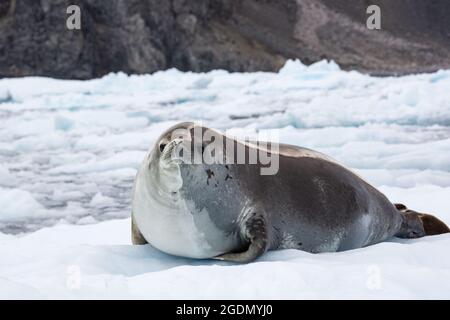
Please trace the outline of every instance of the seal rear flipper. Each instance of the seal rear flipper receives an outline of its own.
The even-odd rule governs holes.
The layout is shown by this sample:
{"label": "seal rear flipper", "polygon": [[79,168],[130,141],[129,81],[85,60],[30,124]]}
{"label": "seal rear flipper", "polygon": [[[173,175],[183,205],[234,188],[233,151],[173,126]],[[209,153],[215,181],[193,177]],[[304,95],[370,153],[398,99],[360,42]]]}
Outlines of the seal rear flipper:
{"label": "seal rear flipper", "polygon": [[419,213],[419,218],[421,219],[426,235],[435,235],[447,233],[450,233],[450,228],[442,221],[436,217],[432,215],[423,213]]}
{"label": "seal rear flipper", "polygon": [[134,220],[133,214],[132,213],[131,224],[131,236],[132,244],[135,245],[143,245],[148,243],[141,233],[136,224]]}
{"label": "seal rear flipper", "polygon": [[424,213],[420,213],[409,209],[402,204],[394,204],[401,214],[403,219],[402,225],[400,231],[394,236],[402,238],[417,238],[422,237],[428,235],[436,235],[446,233],[450,233],[450,229],[446,224],[436,217],[432,215]]}
{"label": "seal rear flipper", "polygon": [[267,225],[266,220],[264,216],[259,214],[253,213],[250,218],[248,218],[244,225],[244,229],[242,233],[245,240],[249,242],[249,245],[246,251],[233,253],[227,253],[216,257],[213,259],[228,261],[243,263],[247,263],[253,261],[262,255],[267,251],[268,247],[268,242]]}

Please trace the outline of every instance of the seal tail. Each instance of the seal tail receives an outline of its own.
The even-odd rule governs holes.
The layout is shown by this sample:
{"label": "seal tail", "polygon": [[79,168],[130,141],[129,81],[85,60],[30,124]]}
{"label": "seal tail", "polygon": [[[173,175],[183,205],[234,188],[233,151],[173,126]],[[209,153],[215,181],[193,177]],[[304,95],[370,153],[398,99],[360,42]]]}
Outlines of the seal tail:
{"label": "seal tail", "polygon": [[401,204],[394,204],[397,209],[401,214],[403,219],[402,225],[400,231],[396,235],[397,237],[404,238],[416,238],[425,236],[430,235],[435,235],[447,233],[450,233],[450,228],[442,221],[436,217],[430,214],[425,213],[421,213],[408,209],[405,205]]}

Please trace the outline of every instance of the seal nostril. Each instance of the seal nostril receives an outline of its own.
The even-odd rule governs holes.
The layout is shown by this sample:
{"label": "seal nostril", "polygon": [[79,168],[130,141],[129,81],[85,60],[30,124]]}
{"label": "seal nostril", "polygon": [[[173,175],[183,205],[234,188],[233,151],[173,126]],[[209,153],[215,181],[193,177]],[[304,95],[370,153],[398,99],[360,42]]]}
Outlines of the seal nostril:
{"label": "seal nostril", "polygon": [[159,147],[161,153],[162,151],[163,153],[163,151],[166,146],[166,144],[162,143],[161,143]]}

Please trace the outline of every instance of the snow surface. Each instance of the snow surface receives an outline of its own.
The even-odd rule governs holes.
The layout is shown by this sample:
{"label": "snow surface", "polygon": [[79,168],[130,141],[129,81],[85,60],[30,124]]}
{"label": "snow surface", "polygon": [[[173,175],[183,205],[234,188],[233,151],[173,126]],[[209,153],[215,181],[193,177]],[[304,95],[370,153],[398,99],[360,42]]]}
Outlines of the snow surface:
{"label": "snow surface", "polygon": [[376,78],[353,72],[342,72],[335,63],[323,61],[307,67],[296,61],[289,61],[279,73],[230,73],[223,71],[204,73],[184,73],[172,70],[141,76],[130,76],[120,73],[89,81],[66,81],[44,78],[0,79],[0,297],[5,298],[450,298],[450,234],[405,241],[394,240],[380,244],[347,252],[315,255],[293,250],[270,252],[256,262],[248,265],[237,265],[225,262],[189,260],[166,255],[148,246],[130,246],[130,210],[131,188],[136,170],[146,151],[164,129],[180,121],[201,121],[206,125],[243,137],[278,128],[281,141],[311,148],[329,155],[353,169],[383,192],[394,202],[401,202],[416,210],[433,213],[450,225],[450,70],[395,78]]}

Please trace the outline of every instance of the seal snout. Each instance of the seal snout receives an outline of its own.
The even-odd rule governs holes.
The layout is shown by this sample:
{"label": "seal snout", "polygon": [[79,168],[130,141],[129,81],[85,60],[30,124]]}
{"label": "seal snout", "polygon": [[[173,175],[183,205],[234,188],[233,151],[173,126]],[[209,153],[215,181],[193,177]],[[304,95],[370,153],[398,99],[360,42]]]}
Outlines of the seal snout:
{"label": "seal snout", "polygon": [[161,146],[163,144],[160,144],[160,150],[162,149],[161,154],[161,158],[160,158],[163,164],[169,164],[167,165],[175,164],[179,164],[183,162],[183,148],[180,148],[180,147],[184,141],[183,139],[177,138],[172,140],[168,143],[166,145],[165,143],[163,149]]}

